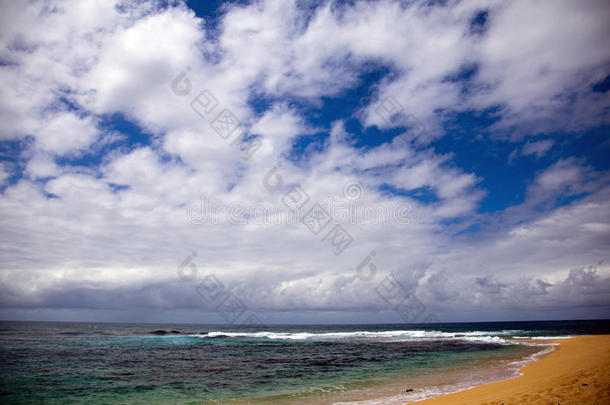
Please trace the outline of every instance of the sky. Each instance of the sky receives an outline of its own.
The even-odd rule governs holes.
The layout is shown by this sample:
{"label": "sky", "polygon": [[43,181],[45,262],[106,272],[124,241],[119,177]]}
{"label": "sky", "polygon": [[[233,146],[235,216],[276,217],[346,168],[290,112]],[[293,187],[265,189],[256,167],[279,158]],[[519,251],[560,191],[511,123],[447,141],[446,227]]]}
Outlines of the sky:
{"label": "sky", "polygon": [[232,2],[71,0],[17,2],[1,0],[0,26],[0,319],[86,321],[227,323],[234,324],[439,322],[610,318],[610,5],[606,0],[510,1],[319,1],[269,0]]}

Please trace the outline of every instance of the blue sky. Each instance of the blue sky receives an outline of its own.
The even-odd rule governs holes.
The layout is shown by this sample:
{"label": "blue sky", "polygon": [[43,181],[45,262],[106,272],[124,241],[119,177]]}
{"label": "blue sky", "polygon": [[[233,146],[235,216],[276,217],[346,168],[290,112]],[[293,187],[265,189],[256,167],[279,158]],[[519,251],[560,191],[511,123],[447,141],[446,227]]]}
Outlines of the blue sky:
{"label": "blue sky", "polygon": [[[108,1],[66,2],[32,2],[23,8],[6,1],[0,31],[2,96],[0,106],[0,267],[2,295],[0,317],[7,319],[226,322],[216,303],[206,300],[197,287],[212,274],[248,310],[266,323],[382,322],[421,321],[431,315],[443,321],[597,318],[609,316],[610,85],[609,8],[605,2],[450,1],[444,2],[353,1],[163,2]],[[399,312],[394,301],[406,302],[416,296],[426,309],[415,317]],[[185,281],[176,270],[189,256],[198,276]],[[364,279],[356,271],[368,256],[375,269],[374,277]],[[331,244],[332,230],[343,230],[350,243],[340,248]],[[397,295],[391,303],[379,293],[391,279]],[[298,192],[308,197],[299,210],[285,203]],[[316,203],[324,209],[322,217],[309,218]]]}

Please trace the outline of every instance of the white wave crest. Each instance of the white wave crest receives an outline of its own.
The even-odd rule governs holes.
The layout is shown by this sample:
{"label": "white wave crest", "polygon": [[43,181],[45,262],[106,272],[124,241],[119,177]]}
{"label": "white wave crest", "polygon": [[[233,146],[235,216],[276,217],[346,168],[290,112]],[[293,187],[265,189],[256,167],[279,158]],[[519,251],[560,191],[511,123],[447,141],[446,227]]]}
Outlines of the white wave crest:
{"label": "white wave crest", "polygon": [[205,335],[198,335],[198,337],[205,338],[230,337],[245,338],[264,338],[272,340],[369,340],[394,341],[415,341],[438,340],[457,340],[487,343],[510,344],[515,344],[504,337],[509,337],[514,333],[520,331],[481,331],[459,332],[445,332],[433,330],[397,330],[395,331],[365,331],[312,333],[314,332],[278,332],[272,331],[250,332],[239,332],[217,331],[210,332]]}

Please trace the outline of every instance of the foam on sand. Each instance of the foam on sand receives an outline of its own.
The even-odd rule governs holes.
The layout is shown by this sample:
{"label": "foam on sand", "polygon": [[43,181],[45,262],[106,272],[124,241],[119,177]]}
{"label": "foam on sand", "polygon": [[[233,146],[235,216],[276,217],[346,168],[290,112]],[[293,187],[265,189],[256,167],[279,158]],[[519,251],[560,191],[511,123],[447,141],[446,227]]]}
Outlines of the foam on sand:
{"label": "foam on sand", "polygon": [[536,403],[571,403],[575,404],[610,403],[610,393],[607,388],[610,383],[610,335],[599,335],[595,336],[583,336],[566,339],[555,340],[554,343],[558,344],[558,349],[539,360],[528,364],[520,369],[521,376],[516,378],[483,385],[463,391],[426,400],[420,403],[427,405],[447,405],[495,403],[515,404]]}

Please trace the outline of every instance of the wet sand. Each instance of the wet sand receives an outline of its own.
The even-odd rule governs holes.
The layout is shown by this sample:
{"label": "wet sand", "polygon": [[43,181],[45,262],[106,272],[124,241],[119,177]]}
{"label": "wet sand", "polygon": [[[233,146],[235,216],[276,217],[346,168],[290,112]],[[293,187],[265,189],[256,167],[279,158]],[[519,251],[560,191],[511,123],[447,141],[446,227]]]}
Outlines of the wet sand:
{"label": "wet sand", "polygon": [[547,356],[535,362],[526,365],[520,371],[523,375],[512,379],[486,384],[467,390],[430,399],[414,402],[418,405],[454,405],[467,404],[471,405],[482,404],[494,405],[525,404],[610,404],[610,335],[576,337],[567,339],[555,340],[559,347]]}

